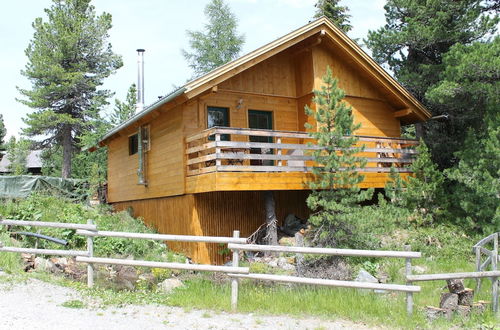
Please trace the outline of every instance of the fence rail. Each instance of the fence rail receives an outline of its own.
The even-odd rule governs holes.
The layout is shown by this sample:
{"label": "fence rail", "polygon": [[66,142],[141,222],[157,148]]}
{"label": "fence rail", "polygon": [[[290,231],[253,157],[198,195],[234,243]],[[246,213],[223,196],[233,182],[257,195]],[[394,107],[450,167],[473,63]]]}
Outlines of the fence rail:
{"label": "fence rail", "polygon": [[[64,223],[12,220],[0,220],[0,225],[9,226],[25,226],[63,228],[76,230],[76,234],[87,237],[87,251],[22,248],[0,245],[0,252],[24,253],[75,256],[77,262],[88,263],[88,287],[93,286],[94,272],[93,264],[105,264],[126,265],[136,267],[147,267],[176,269],[198,271],[220,272],[227,273],[231,278],[231,306],[235,311],[237,307],[239,279],[249,279],[291,283],[351,288],[406,292],[407,313],[411,314],[413,310],[413,293],[420,292],[420,286],[413,285],[412,282],[466,278],[492,278],[493,309],[496,314],[498,310],[498,279],[500,272],[497,268],[498,256],[498,233],[492,234],[474,245],[474,250],[478,259],[475,263],[479,269],[491,265],[492,271],[479,270],[475,272],[435,274],[412,275],[411,259],[421,258],[421,252],[410,251],[410,246],[405,246],[405,251],[385,251],[323,248],[275,246],[248,244],[246,238],[240,238],[238,230],[233,232],[233,237],[218,237],[135,233],[125,232],[99,231],[90,219],[87,224]],[[240,251],[282,252],[300,254],[315,254],[345,256],[405,258],[405,266],[406,284],[386,284],[311,278],[292,276],[250,273],[249,267],[243,267],[239,266]],[[93,241],[94,237],[109,237],[171,241],[218,243],[228,244],[228,248],[232,251],[232,266],[225,266],[207,265],[109,258],[94,257]],[[487,255],[487,261],[481,262],[481,254]],[[487,243],[493,245],[492,251],[486,248]]]}

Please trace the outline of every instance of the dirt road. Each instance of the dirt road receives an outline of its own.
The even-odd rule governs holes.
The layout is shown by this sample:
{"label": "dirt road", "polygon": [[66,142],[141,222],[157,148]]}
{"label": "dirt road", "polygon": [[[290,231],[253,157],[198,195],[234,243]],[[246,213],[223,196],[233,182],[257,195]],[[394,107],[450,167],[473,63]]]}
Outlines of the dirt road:
{"label": "dirt road", "polygon": [[[123,307],[111,307],[104,309],[98,307],[92,308],[92,302],[81,296],[79,292],[73,289],[59,286],[34,279],[31,279],[24,283],[10,284],[0,284],[0,329],[91,329],[95,330],[102,329],[178,329],[369,329],[366,326],[345,321],[326,321],[312,318],[304,319],[296,319],[286,316],[265,316],[250,314],[230,313],[199,310],[186,310],[182,308],[152,305],[142,306],[131,305]],[[69,308],[62,305],[72,300],[86,302],[86,308]]]}

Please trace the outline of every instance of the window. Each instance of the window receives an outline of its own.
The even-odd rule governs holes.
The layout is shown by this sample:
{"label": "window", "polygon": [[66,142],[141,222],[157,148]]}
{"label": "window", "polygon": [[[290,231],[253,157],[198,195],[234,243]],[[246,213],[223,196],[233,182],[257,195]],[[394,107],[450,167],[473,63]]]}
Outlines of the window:
{"label": "window", "polygon": [[137,153],[138,153],[138,135],[136,132],[136,134],[129,136],[129,155],[133,155]]}
{"label": "window", "polygon": [[[221,107],[212,107],[208,106],[207,109],[207,128],[218,126],[223,127],[229,127],[229,109]],[[221,137],[221,140],[228,141],[230,136],[224,133]],[[208,138],[213,141],[215,138],[213,135]]]}

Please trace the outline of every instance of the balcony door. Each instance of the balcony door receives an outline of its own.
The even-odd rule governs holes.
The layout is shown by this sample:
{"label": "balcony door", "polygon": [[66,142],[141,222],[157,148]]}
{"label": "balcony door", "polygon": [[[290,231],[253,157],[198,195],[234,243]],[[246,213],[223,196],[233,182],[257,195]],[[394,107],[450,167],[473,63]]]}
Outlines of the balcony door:
{"label": "balcony door", "polygon": [[[272,111],[248,110],[248,118],[249,128],[258,129],[264,129],[273,130]],[[264,142],[273,143],[273,137],[259,136],[250,136],[249,139],[250,142]],[[251,154],[273,154],[273,149],[269,148],[251,148],[250,151]],[[249,165],[256,165],[273,166],[274,162],[271,160],[251,160]]]}

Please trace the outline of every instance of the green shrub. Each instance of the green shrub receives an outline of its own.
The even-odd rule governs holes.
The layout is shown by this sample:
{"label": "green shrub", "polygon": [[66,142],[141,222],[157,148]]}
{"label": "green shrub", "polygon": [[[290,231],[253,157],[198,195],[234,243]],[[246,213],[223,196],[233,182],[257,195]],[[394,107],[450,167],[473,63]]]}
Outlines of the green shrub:
{"label": "green shrub", "polygon": [[[126,212],[113,213],[109,207],[101,206],[93,207],[56,196],[34,194],[26,199],[0,202],[0,217],[13,219],[68,223],[86,223],[91,218],[101,231],[118,231],[148,233],[155,232],[146,226],[142,220],[133,218]],[[94,252],[96,256],[132,255],[137,258],[154,259],[160,257],[165,257],[166,247],[163,243],[156,241],[136,239],[108,238],[98,237],[94,239]],[[9,231],[17,231],[39,232],[42,234],[68,240],[67,249],[83,249],[86,245],[86,238],[77,234],[74,230],[51,228],[25,227],[16,227]],[[20,236],[19,239],[23,246],[32,248],[35,244],[37,238]],[[45,240],[38,240],[38,247],[56,249],[61,246]],[[5,232],[6,228],[0,227],[0,231]]]}

